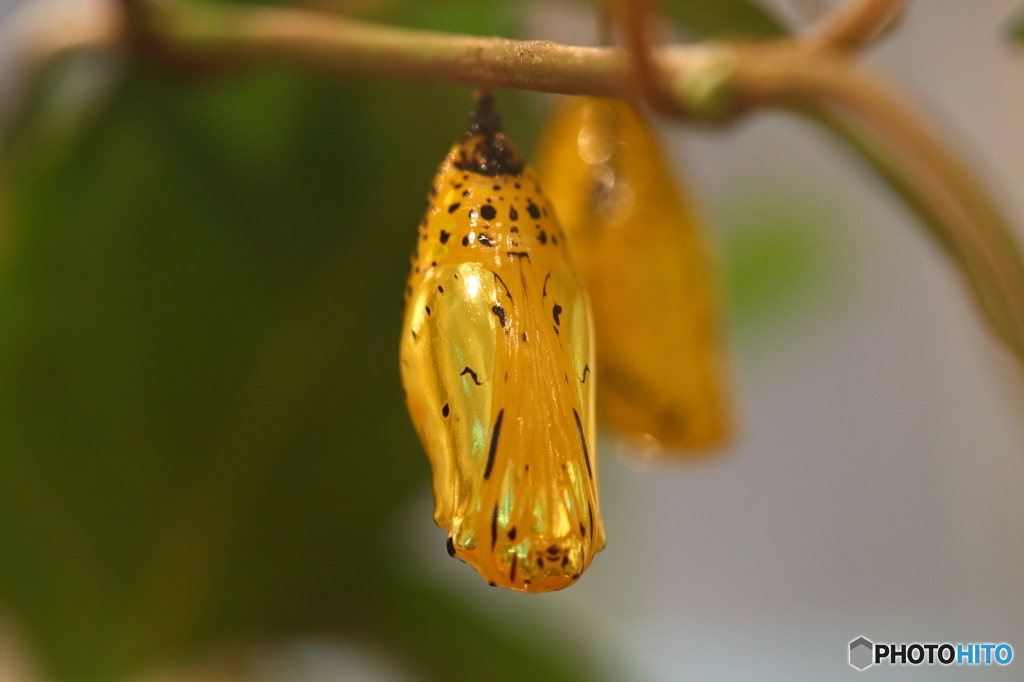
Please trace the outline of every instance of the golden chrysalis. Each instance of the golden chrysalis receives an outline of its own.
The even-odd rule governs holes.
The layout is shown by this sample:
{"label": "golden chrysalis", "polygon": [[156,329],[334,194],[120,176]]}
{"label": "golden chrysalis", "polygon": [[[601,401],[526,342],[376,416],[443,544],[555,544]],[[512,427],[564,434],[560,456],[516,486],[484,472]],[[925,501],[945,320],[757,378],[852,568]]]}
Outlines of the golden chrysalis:
{"label": "golden chrysalis", "polygon": [[409,411],[432,466],[436,522],[448,532],[448,553],[473,566],[488,583],[522,592],[547,592],[573,585],[604,543],[597,488],[592,321],[587,296],[571,265],[564,238],[536,176],[501,131],[500,120],[489,96],[482,96],[465,138],[453,146],[432,182],[428,208],[420,226],[408,284],[400,354],[402,378]]}
{"label": "golden chrysalis", "polygon": [[674,181],[655,135],[636,107],[626,102],[573,97],[556,111],[541,148],[539,170],[572,248],[572,255],[592,299],[601,382],[597,397],[600,420],[621,432],[652,437],[668,448],[689,450],[722,445],[730,433],[724,352],[720,336],[718,298],[704,235],[687,198]]}

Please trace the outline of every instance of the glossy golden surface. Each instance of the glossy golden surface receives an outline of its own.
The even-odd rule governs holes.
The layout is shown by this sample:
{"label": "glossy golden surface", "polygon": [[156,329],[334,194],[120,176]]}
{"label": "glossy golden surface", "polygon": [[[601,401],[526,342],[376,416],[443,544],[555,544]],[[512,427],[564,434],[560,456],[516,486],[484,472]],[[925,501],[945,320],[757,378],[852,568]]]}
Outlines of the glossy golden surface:
{"label": "glossy golden surface", "polygon": [[597,397],[600,420],[623,433],[652,437],[675,452],[723,445],[730,433],[724,352],[720,338],[718,297],[703,232],[661,153],[660,144],[642,116],[631,104],[610,100],[571,98],[557,111],[541,147],[539,170],[572,248],[572,256],[587,287],[593,306],[601,384]]}
{"label": "glossy golden surface", "polygon": [[485,174],[461,169],[495,145],[479,134],[455,145],[434,179],[428,209],[421,225],[407,290],[400,356],[403,383],[411,416],[432,464],[436,522],[449,533],[448,551],[475,568],[488,583],[523,592],[547,592],[573,584],[605,543],[597,492],[592,325],[587,297],[570,264],[563,235],[531,169],[511,162],[519,159],[503,136],[499,141],[504,158],[483,169],[499,173],[510,168],[522,174]]}

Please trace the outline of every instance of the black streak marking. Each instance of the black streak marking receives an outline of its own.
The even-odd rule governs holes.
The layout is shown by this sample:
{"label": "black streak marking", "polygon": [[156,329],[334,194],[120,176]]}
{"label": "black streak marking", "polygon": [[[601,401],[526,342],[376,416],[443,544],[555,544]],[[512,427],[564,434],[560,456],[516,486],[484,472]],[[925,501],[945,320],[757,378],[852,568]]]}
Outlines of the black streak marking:
{"label": "black streak marking", "polygon": [[521,258],[525,258],[529,261],[529,253],[524,251],[520,251],[518,252],[508,252],[508,256],[513,256]]}
{"label": "black streak marking", "polygon": [[473,380],[478,386],[483,385],[478,379],[478,377],[474,370],[473,370],[467,366],[460,374],[460,376],[464,376],[466,373],[470,374]]}
{"label": "black streak marking", "polygon": [[425,311],[428,316],[432,315],[431,314],[431,311],[429,307],[430,306],[425,306]]}
{"label": "black streak marking", "polygon": [[453,541],[453,538],[449,536],[446,542],[446,546],[448,553],[451,557],[456,557],[456,552]]}
{"label": "black streak marking", "polygon": [[449,416],[450,412],[450,407],[448,403],[444,403],[446,404],[442,407],[442,413],[443,417],[447,418]]}
{"label": "black streak marking", "polygon": [[492,307],[492,312],[497,315],[501,322],[503,329],[506,325],[506,314],[504,309],[500,305],[496,305]]}
{"label": "black streak marking", "polygon": [[517,532],[516,527],[513,526],[508,532],[508,538],[510,541],[514,541],[517,535]]}
{"label": "black streak marking", "polygon": [[498,516],[498,508],[497,504],[496,504],[492,513],[491,536],[492,534],[492,552],[496,545],[497,536]]}
{"label": "black streak marking", "polygon": [[581,535],[584,539],[586,536],[586,529],[585,525],[581,522],[579,524]]}
{"label": "black streak marking", "polygon": [[504,282],[502,278],[496,273],[492,273],[497,281],[501,283],[502,287],[504,288],[509,299],[511,302],[513,299],[510,292],[507,286]]}
{"label": "black streak marking", "polygon": [[500,430],[503,418],[503,408],[499,412],[493,429],[487,462],[483,479],[487,480],[491,474],[493,467],[500,434]]}
{"label": "black streak marking", "polygon": [[522,341],[524,342],[528,342],[528,336],[526,332],[523,332],[521,336]]}
{"label": "black streak marking", "polygon": [[531,202],[528,205],[527,210],[530,216],[535,220],[539,219],[541,215],[540,211],[536,205]]}
{"label": "black streak marking", "polygon": [[560,325],[560,315],[563,309],[559,304],[555,303],[552,310],[554,320],[556,324]]}
{"label": "black streak marking", "polygon": [[497,216],[496,210],[493,206],[489,205],[483,205],[480,210],[480,215],[486,220],[492,220]]}
{"label": "black streak marking", "polygon": [[547,242],[547,236],[545,231],[541,230],[538,236],[538,241],[544,246]]}
{"label": "black streak marking", "polygon": [[551,273],[549,272],[545,278],[543,285],[542,292],[542,297],[546,297],[547,296],[547,292],[546,290],[547,284],[551,277]]}
{"label": "black streak marking", "polygon": [[590,371],[589,365],[587,364],[584,369],[582,377],[581,383],[585,383],[587,376]]}
{"label": "black streak marking", "polygon": [[558,238],[557,236],[553,234],[551,237],[552,243],[555,245],[559,244],[558,243]]}
{"label": "black streak marking", "polygon": [[579,437],[580,437],[588,473],[588,477],[592,480],[593,476],[588,450],[580,418],[575,408],[573,408],[573,412],[578,429]]}
{"label": "black streak marking", "polygon": [[588,513],[590,528],[590,533],[592,540],[594,536],[594,517],[591,503],[588,500]]}
{"label": "black streak marking", "polygon": [[514,221],[518,220],[518,213],[515,208],[516,207],[510,207],[510,208],[509,214],[510,220]]}
{"label": "black streak marking", "polygon": [[539,568],[543,569],[544,565],[543,557],[538,555],[537,560],[537,564]]}
{"label": "black streak marking", "polygon": [[513,554],[511,565],[510,574],[510,582],[515,582],[517,570],[517,565],[518,555]]}
{"label": "black streak marking", "polygon": [[448,208],[448,213],[452,213],[455,211],[460,207],[460,203],[453,203],[455,204],[451,204]]}
{"label": "black streak marking", "polygon": [[417,335],[415,331],[413,330],[411,330],[411,334],[414,341],[417,340]]}
{"label": "black streak marking", "polygon": [[451,235],[452,234],[441,229],[440,234],[440,243],[444,244],[448,240]]}
{"label": "black streak marking", "polygon": [[439,285],[438,288],[438,292],[440,293],[444,293],[444,291],[443,287]]}

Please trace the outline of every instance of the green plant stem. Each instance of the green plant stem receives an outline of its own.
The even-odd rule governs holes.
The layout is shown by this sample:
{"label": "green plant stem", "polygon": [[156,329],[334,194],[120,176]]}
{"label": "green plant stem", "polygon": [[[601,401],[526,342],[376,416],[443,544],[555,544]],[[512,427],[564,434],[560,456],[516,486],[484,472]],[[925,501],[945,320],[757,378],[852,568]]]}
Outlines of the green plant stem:
{"label": "green plant stem", "polygon": [[998,336],[1018,358],[1024,361],[1024,262],[1011,231],[987,193],[947,147],[895,93],[846,59],[821,57],[815,60],[779,60],[768,73],[760,70],[756,59],[741,60],[745,70],[737,77],[748,81],[748,87],[742,88],[748,95],[805,112],[812,111],[823,124],[851,143],[878,169],[923,221],[969,281],[977,301]]}

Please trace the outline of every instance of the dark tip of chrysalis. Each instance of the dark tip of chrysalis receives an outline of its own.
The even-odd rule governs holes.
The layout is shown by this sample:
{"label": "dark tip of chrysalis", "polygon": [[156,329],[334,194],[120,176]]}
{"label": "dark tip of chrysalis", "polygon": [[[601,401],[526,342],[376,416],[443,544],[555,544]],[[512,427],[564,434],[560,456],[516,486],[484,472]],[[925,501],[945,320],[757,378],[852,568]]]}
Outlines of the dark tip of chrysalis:
{"label": "dark tip of chrysalis", "polygon": [[501,116],[495,107],[493,94],[486,91],[478,91],[476,95],[477,107],[470,115],[470,125],[465,136],[462,150],[454,162],[455,168],[488,176],[515,175],[522,175],[524,162],[503,133]]}
{"label": "dark tip of chrysalis", "polygon": [[481,134],[489,137],[503,132],[501,115],[494,106],[494,96],[488,91],[478,91],[475,96],[477,103],[477,108],[470,113],[470,126],[465,137]]}

